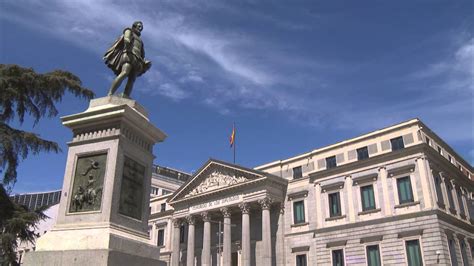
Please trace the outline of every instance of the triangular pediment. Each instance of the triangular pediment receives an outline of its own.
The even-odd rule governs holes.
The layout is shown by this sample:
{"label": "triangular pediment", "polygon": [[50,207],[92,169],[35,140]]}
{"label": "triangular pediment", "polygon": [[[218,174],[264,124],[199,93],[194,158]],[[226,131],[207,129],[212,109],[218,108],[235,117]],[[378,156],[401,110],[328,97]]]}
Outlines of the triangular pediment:
{"label": "triangular pediment", "polygon": [[225,189],[232,189],[248,182],[266,177],[266,173],[219,161],[211,159],[202,167],[192,177],[188,182],[184,184],[171,196],[170,201],[176,201],[187,198],[195,197],[218,191]]}

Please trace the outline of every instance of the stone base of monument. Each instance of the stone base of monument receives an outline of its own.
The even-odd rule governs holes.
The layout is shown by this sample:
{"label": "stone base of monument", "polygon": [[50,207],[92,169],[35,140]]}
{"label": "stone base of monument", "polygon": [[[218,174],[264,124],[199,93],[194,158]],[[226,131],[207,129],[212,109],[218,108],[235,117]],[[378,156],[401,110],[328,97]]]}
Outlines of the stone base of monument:
{"label": "stone base of monument", "polygon": [[27,265],[125,265],[166,265],[166,263],[159,260],[160,253],[158,249],[148,244],[113,235],[114,234],[104,235],[101,236],[109,240],[108,247],[103,249],[97,248],[92,248],[97,245],[84,246],[85,249],[67,249],[61,247],[68,245],[71,241],[69,237],[77,237],[76,244],[83,241],[88,242],[84,237],[84,232],[77,232],[77,234],[65,234],[61,235],[62,241],[58,241],[58,235],[52,235],[48,233],[44,236],[49,235],[45,240],[50,242],[55,240],[58,250],[38,250],[26,253],[24,264]]}
{"label": "stone base of monument", "polygon": [[35,251],[26,253],[24,265],[162,265],[159,259],[160,253],[158,248],[150,244],[148,233],[149,202],[152,170],[154,157],[152,153],[153,144],[164,140],[167,135],[150,123],[146,110],[134,100],[112,96],[92,100],[87,111],[62,118],[62,123],[73,131],[73,139],[68,144],[68,155],[57,221],[53,229],[38,239]]}
{"label": "stone base of monument", "polygon": [[[62,231],[49,232],[41,238],[42,242],[37,244],[42,248],[32,252],[28,252],[23,264],[28,265],[103,265],[122,265],[126,266],[131,265],[166,265],[166,263],[159,260],[159,249],[146,243],[118,236],[111,233],[101,232],[88,229],[87,231],[79,230],[75,232]],[[106,245],[106,247],[98,247],[102,245]],[[70,239],[76,239],[74,242]],[[93,240],[97,240],[96,244]]]}

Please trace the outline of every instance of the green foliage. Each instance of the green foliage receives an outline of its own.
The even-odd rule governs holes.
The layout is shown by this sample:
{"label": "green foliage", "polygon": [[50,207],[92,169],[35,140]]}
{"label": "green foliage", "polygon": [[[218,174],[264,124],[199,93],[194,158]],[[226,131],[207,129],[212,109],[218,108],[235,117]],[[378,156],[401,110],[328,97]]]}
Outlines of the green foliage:
{"label": "green foliage", "polygon": [[2,185],[0,185],[0,228],[1,232],[0,237],[0,255],[3,259],[2,265],[16,265],[16,250],[20,241],[23,242],[29,242],[33,244],[38,236],[35,232],[38,222],[47,218],[48,218],[44,213],[48,207],[44,206],[32,211],[28,210],[26,206],[18,205],[11,200]]}
{"label": "green foliage", "polygon": [[31,151],[34,154],[44,151],[50,152],[51,151],[56,152],[60,151],[59,146],[54,142],[43,139],[37,134],[12,128],[7,124],[17,117],[19,122],[23,124],[25,115],[30,115],[34,120],[34,125],[36,125],[42,117],[51,117],[59,114],[54,103],[61,101],[65,92],[69,92],[78,97],[89,99],[93,98],[94,94],[91,90],[83,87],[79,78],[71,73],[61,70],[57,70],[44,74],[39,74],[30,68],[24,68],[17,65],[8,65],[0,64],[0,171],[5,172],[1,183],[5,186],[13,185],[16,181],[17,177],[17,173],[16,169],[20,160],[26,158]]}

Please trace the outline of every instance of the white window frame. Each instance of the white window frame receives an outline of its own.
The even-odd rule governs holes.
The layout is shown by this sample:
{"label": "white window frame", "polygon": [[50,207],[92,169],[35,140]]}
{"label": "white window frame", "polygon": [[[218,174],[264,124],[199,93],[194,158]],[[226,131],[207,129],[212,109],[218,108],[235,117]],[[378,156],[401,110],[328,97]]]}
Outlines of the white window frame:
{"label": "white window frame", "polygon": [[403,173],[392,176],[392,185],[395,189],[394,188],[395,195],[394,193],[395,204],[396,206],[401,205],[399,197],[399,193],[398,189],[397,180],[404,177],[409,176],[410,180],[413,197],[413,202],[419,202],[419,198],[418,196],[416,180],[414,174],[414,172],[405,172],[407,173]]}
{"label": "white window frame", "polygon": [[[294,225],[299,226],[297,225],[308,224],[309,222],[307,203],[307,200],[306,202],[307,197],[301,196],[302,197],[293,198],[290,200],[291,204],[291,213],[292,225]],[[303,207],[304,209],[305,221],[302,223],[295,224],[295,219],[294,211],[295,211],[294,207],[294,203],[297,202],[301,202],[299,201],[303,201]]]}
{"label": "white window frame", "polygon": [[154,236],[154,245],[157,246],[158,236],[158,230],[162,229],[164,230],[163,237],[163,245],[158,247],[166,247],[167,239],[168,229],[167,231],[168,225],[167,223],[157,223],[159,224],[155,224],[156,236]]}
{"label": "white window frame", "polygon": [[379,252],[381,263],[382,266],[384,265],[382,254],[382,248],[381,241],[372,241],[374,242],[370,242],[364,243],[364,251],[365,261],[366,265],[368,265],[367,248],[368,246],[372,246],[377,245],[379,250]]}
{"label": "white window frame", "polygon": [[[345,206],[345,200],[344,193],[340,193],[345,189],[343,188],[336,188],[338,189],[329,190],[324,193],[328,194],[326,196],[326,218],[330,218],[339,217],[346,215]],[[329,197],[330,194],[336,193],[337,192],[339,193],[340,203],[341,204],[340,209],[341,207],[341,212],[340,216],[336,216],[332,217],[330,216]]]}
{"label": "white window frame", "polygon": [[424,259],[424,253],[422,241],[421,236],[414,236],[410,237],[402,238],[403,242],[404,253],[405,265],[408,265],[408,259],[406,246],[406,242],[412,240],[418,240],[421,254],[422,264],[425,265],[426,265],[426,263]]}
{"label": "white window frame", "polygon": [[358,207],[358,211],[359,213],[364,211],[363,208],[361,193],[361,187],[366,187],[364,186],[372,185],[374,193],[375,203],[375,209],[373,210],[380,209],[381,207],[378,192],[377,186],[378,184],[377,180],[369,180],[359,183],[355,186],[357,186],[357,202],[360,203]]}
{"label": "white window frame", "polygon": [[[165,247],[166,245],[166,240],[165,242],[166,238],[165,239],[166,232],[166,228],[163,226],[161,226],[156,228],[156,233],[155,246],[161,247]],[[158,246],[158,242],[159,230],[163,230],[163,245]]]}
{"label": "white window frame", "polygon": [[344,266],[348,265],[347,264],[346,257],[346,249],[345,251],[346,247],[344,246],[337,246],[339,247],[334,247],[330,248],[330,257],[331,263],[330,265],[332,266],[334,262],[333,263],[333,259],[332,252],[335,250],[343,250],[343,256]]}
{"label": "white window frame", "polygon": [[308,252],[306,251],[302,251],[294,253],[294,264],[295,266],[297,261],[296,259],[298,255],[306,255],[306,264],[307,266],[311,264],[309,264],[309,259]]}
{"label": "white window frame", "polygon": [[453,234],[451,237],[451,238],[447,235],[449,234],[444,234],[446,235],[448,251],[449,265],[452,265],[452,261],[450,248],[449,245],[449,241],[452,240],[454,241],[454,246],[453,248],[455,249],[454,252],[456,255],[456,261],[457,261],[459,265],[459,262],[457,256],[457,252],[456,248],[457,244],[456,238]]}

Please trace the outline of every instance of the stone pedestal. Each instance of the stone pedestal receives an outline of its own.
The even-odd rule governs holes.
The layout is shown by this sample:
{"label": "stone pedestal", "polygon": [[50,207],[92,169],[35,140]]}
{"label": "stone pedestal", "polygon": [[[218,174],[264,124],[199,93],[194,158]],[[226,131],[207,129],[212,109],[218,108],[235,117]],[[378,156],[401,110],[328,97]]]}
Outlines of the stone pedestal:
{"label": "stone pedestal", "polygon": [[[68,143],[69,149],[57,222],[53,229],[37,240],[36,251],[28,253],[24,260],[26,265],[159,265],[159,249],[148,244],[149,238],[148,234],[149,202],[152,166],[154,157],[152,153],[153,144],[164,141],[166,135],[150,123],[145,109],[133,100],[112,96],[92,100],[88,109],[81,113],[62,117],[62,123],[73,131],[73,140]],[[46,167],[49,162],[44,162]]]}

